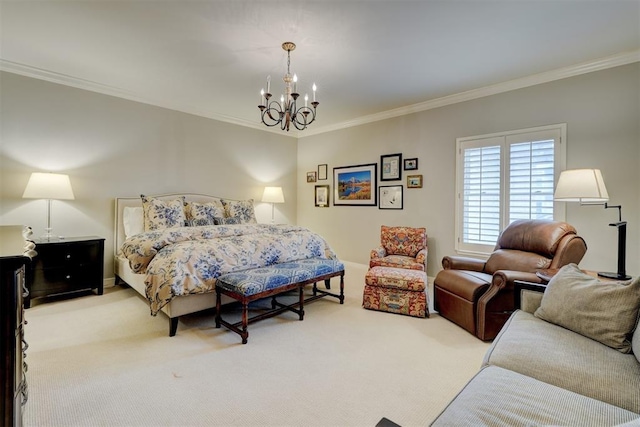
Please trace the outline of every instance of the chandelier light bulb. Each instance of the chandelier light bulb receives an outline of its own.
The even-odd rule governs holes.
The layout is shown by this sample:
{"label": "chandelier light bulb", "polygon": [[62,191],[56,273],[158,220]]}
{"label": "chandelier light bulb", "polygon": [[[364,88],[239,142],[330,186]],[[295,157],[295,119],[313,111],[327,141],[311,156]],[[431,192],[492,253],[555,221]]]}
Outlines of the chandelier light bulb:
{"label": "chandelier light bulb", "polygon": [[313,93],[313,100],[315,103],[316,99],[316,92],[317,88],[315,83],[314,82],[312,87]]}
{"label": "chandelier light bulb", "polygon": [[304,97],[305,103],[305,107],[307,107],[308,99],[308,94],[305,94],[305,99]]}

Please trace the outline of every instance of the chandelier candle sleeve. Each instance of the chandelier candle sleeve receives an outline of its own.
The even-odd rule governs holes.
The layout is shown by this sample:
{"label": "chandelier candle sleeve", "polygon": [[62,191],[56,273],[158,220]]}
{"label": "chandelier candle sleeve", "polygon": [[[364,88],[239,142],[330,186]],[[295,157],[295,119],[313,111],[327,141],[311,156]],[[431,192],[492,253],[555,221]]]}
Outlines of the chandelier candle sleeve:
{"label": "chandelier candle sleeve", "polygon": [[271,93],[270,86],[271,76],[267,76],[267,92],[261,91],[261,103],[259,106],[261,113],[261,120],[266,126],[271,127],[279,125],[282,130],[289,131],[292,125],[298,130],[304,130],[310,124],[315,121],[316,115],[316,109],[319,104],[316,100],[316,86],[314,82],[312,89],[313,91],[313,101],[310,108],[308,105],[308,96],[305,94],[305,102],[304,106],[298,107],[297,100],[299,96],[297,89],[298,78],[297,74],[292,74],[290,70],[290,54],[297,46],[291,42],[284,42],[281,47],[287,52],[287,73],[283,76],[284,88],[284,95],[281,95],[280,102],[271,99]]}

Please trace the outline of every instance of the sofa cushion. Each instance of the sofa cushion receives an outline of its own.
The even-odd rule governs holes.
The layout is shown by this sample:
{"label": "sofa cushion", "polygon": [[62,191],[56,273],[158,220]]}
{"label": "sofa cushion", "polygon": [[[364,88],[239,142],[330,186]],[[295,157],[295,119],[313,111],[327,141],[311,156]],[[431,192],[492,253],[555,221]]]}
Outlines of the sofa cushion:
{"label": "sofa cushion", "polygon": [[640,308],[640,277],[634,280],[624,282],[612,281],[602,281],[581,271],[576,264],[570,264],[561,268],[558,272],[550,281],[542,299],[541,305],[534,313],[536,317],[551,322],[598,341],[622,352],[627,353],[631,351],[631,335],[636,325]]}
{"label": "sofa cushion", "polygon": [[482,425],[503,426],[532,426],[551,425],[596,426],[614,425],[639,419],[637,414],[608,404],[537,380],[521,374],[495,366],[490,366],[482,369],[464,388],[431,425],[436,426],[478,426]]}
{"label": "sofa cushion", "polygon": [[635,412],[640,414],[640,393],[634,392],[640,389],[640,364],[633,354],[624,354],[600,343],[564,328],[542,320],[529,313],[518,310],[509,319],[486,353],[483,365],[493,365],[512,370],[550,384]]}

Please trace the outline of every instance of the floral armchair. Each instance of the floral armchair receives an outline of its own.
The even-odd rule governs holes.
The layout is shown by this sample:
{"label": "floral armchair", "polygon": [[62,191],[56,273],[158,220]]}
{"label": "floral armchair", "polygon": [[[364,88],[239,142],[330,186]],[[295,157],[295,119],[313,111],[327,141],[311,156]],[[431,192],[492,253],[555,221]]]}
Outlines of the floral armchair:
{"label": "floral armchair", "polygon": [[370,258],[370,267],[381,266],[426,271],[426,259],[428,250],[427,245],[427,237],[426,228],[396,227],[383,226],[381,228],[381,245],[371,251]]}

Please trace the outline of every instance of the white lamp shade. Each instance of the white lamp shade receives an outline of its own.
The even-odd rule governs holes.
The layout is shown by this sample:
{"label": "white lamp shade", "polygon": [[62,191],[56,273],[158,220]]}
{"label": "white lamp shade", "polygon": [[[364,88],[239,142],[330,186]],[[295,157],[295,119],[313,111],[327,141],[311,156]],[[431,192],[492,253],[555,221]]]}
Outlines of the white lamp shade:
{"label": "white lamp shade", "polygon": [[285,203],[282,187],[265,187],[262,199],[262,202],[275,203]]}
{"label": "white lamp shade", "polygon": [[555,190],[554,201],[574,202],[579,202],[582,204],[602,204],[610,200],[602,176],[600,169],[575,169],[562,171]]}
{"label": "white lamp shade", "polygon": [[69,176],[65,174],[45,173],[32,173],[22,197],[24,198],[47,199],[73,200],[74,196],[70,181]]}

